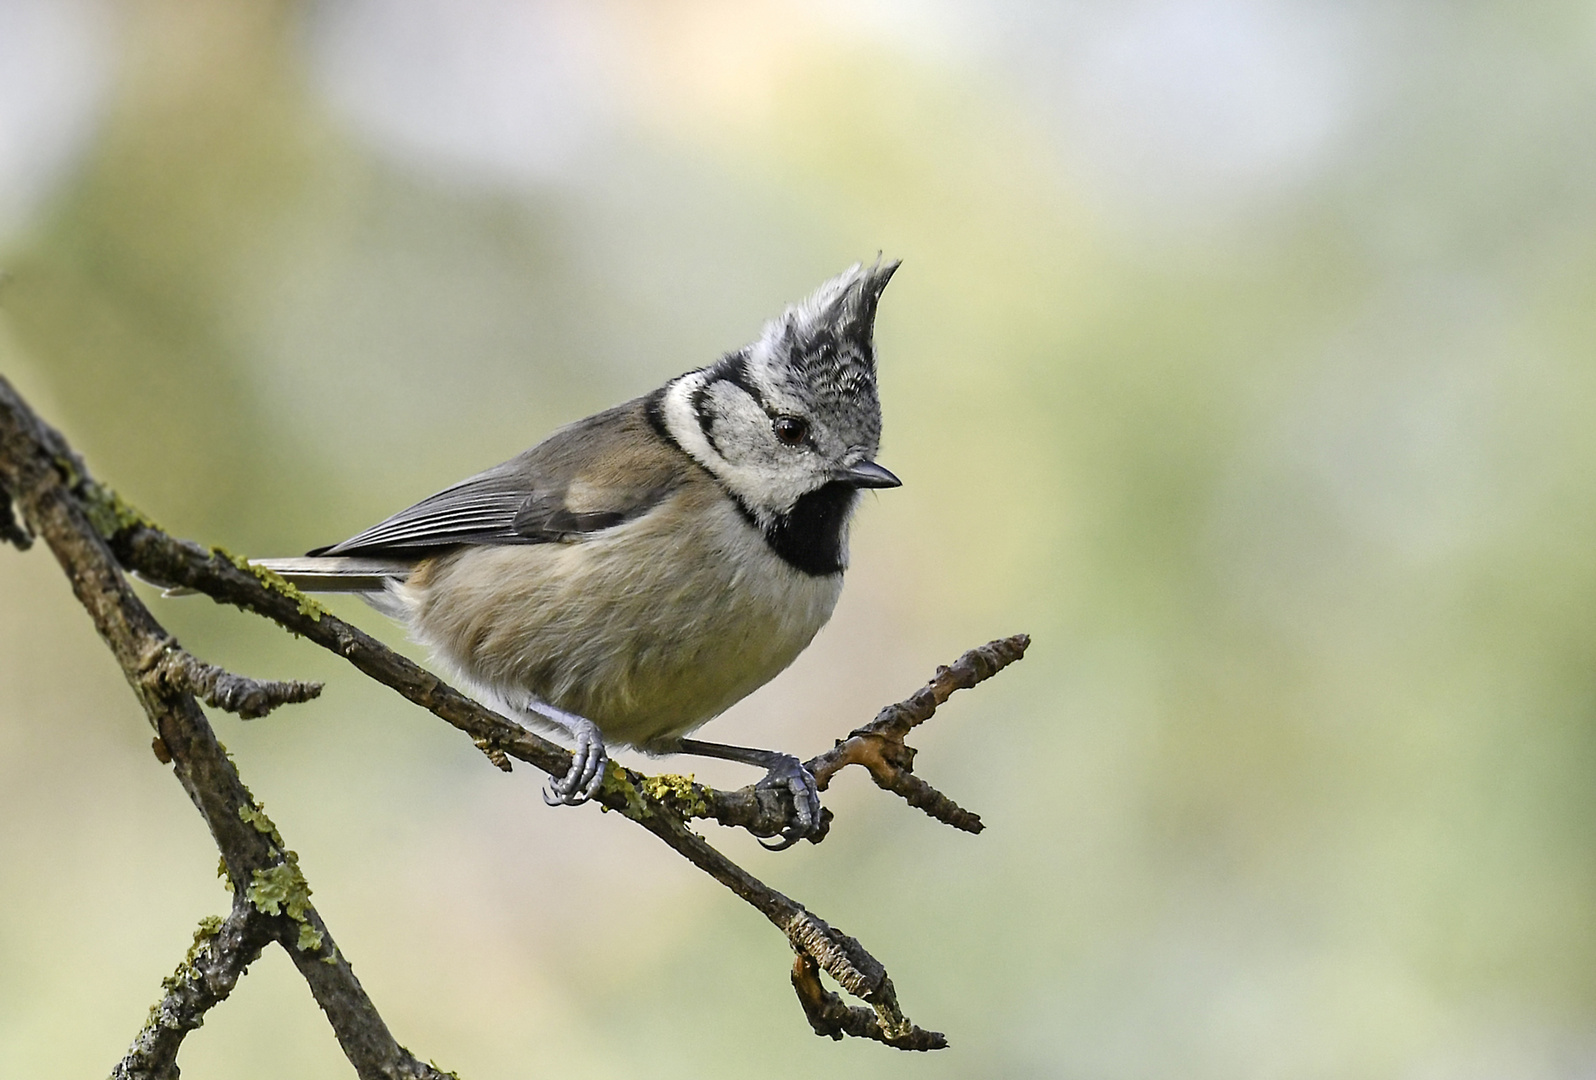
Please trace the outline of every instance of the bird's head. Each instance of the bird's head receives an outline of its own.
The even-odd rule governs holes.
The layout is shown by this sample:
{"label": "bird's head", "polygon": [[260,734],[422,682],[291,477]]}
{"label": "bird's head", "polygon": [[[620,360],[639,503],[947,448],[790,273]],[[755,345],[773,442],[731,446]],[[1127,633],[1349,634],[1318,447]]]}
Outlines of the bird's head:
{"label": "bird's head", "polygon": [[878,301],[899,262],[854,265],[766,324],[757,341],[668,385],[661,406],[668,433],[730,492],[762,528],[770,529],[799,509],[800,500],[823,498],[846,514],[859,488],[899,486],[897,478],[875,462],[881,426],[873,336]]}

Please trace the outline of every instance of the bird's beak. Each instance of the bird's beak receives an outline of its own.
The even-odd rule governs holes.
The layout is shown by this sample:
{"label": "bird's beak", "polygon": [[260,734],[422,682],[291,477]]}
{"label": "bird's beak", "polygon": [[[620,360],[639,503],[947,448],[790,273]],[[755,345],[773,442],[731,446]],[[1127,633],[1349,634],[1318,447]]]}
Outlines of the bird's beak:
{"label": "bird's beak", "polygon": [[865,461],[844,469],[837,478],[843,482],[857,488],[889,488],[901,486],[902,481],[886,468],[872,461]]}

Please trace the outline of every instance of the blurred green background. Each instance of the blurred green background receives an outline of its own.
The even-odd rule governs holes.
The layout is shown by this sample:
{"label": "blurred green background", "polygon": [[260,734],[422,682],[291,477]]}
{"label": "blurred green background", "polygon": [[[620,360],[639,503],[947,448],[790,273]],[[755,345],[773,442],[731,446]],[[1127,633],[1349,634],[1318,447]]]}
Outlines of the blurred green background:
{"label": "blurred green background", "polygon": [[[595,809],[547,810],[531,769],[500,775],[459,735],[305,643],[199,598],[150,602],[191,650],[253,676],[326,679],[323,698],[250,725],[217,715],[217,730],[301,858],[319,906],[401,1042],[472,1080],[517,1077],[1563,1078],[1596,1071],[1596,14],[1591,3],[911,0],[329,0],[322,2],[0,0],[0,367],[106,479],[174,533],[263,557],[328,542],[753,337],[761,321],[855,259],[903,257],[878,324],[886,462],[906,484],[865,502],[838,615],[791,670],[706,730],[707,736],[813,753],[972,645],[1023,629],[1036,637],[1028,659],[921,729],[919,771],[989,823],[979,838],[943,829],[850,775],[826,799],[839,817],[829,841],[776,856],[714,828],[710,839],[874,949],[915,1021],[949,1032],[952,1049],[926,1057],[810,1035],[787,984],[788,946],[761,918],[638,829]],[[0,551],[0,1074],[102,1076],[120,1056],[200,919],[227,906],[203,824],[151,753],[144,719],[47,552]],[[307,990],[274,950],[183,1049],[186,1077],[351,1077]],[[350,601],[339,612],[408,649],[381,617]],[[736,785],[747,770],[694,763],[703,778]]]}

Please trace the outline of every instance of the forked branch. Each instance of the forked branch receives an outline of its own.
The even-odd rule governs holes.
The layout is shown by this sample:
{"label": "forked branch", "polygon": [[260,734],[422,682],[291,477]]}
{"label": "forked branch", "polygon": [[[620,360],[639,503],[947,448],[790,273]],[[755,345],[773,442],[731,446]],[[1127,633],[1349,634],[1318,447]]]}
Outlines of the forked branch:
{"label": "forked branch", "polygon": [[[442,1080],[444,1074],[415,1058],[395,1041],[309,900],[310,890],[297,866],[297,858],[245,787],[192,693],[169,682],[162,666],[177,645],[135,595],[103,538],[132,513],[115,500],[85,498],[85,492],[96,491],[80,462],[58,434],[38,420],[4,380],[0,378],[0,486],[15,500],[32,531],[47,543],[155,728],[156,757],[172,763],[176,777],[210,829],[234,892],[258,912],[247,918],[284,946],[330,1022],[344,1052],[362,1079]],[[146,1027],[120,1067],[129,1076],[177,1077],[175,1055],[189,1024],[222,997],[220,974],[248,963],[245,950],[217,958],[218,989],[168,1000],[174,1023]]]}
{"label": "forked branch", "polygon": [[[168,762],[212,830],[236,895],[232,915],[202,931],[116,1076],[176,1077],[176,1049],[212,1005],[222,1001],[263,945],[276,940],[293,958],[361,1077],[443,1077],[396,1044],[312,905],[296,857],[243,785],[230,759],[222,751],[196,699],[250,718],[318,695],[319,683],[254,681],[213,667],[182,650],[131,590],[122,569],[257,613],[345,658],[360,670],[467,734],[495,765],[508,771],[511,757],[561,777],[571,764],[569,752],[471,700],[422,668],[331,613],[275,575],[222,552],[169,536],[94,480],[58,433],[40,421],[0,377],[0,538],[25,549],[34,533],[46,540],[117,659],[156,730],[155,755]],[[901,1049],[930,1050],[947,1045],[942,1035],[916,1027],[902,1013],[888,972],[863,946],[729,860],[690,828],[689,820],[706,817],[765,837],[777,834],[789,818],[780,793],[752,786],[727,793],[675,776],[647,777],[611,762],[597,802],[634,820],[758,910],[784,933],[797,956],[792,980],[806,1015],[818,1034],[870,1038]],[[848,763],[866,767],[878,785],[952,826],[977,833],[981,821],[912,773],[914,751],[903,740],[957,689],[972,687],[1021,657],[1030,639],[1021,634],[970,651],[925,686],[807,763],[822,788]],[[870,1008],[850,1007],[820,983],[821,970]]]}

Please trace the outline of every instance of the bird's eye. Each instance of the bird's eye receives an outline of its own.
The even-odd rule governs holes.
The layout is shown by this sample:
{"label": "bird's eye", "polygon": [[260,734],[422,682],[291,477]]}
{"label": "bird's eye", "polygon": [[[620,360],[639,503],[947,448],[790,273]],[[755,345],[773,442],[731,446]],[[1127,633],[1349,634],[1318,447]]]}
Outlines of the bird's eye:
{"label": "bird's eye", "polygon": [[776,418],[773,422],[773,430],[778,440],[785,445],[793,447],[801,445],[807,437],[810,429],[808,423],[801,418],[784,416]]}

